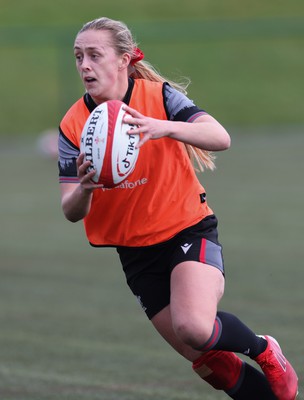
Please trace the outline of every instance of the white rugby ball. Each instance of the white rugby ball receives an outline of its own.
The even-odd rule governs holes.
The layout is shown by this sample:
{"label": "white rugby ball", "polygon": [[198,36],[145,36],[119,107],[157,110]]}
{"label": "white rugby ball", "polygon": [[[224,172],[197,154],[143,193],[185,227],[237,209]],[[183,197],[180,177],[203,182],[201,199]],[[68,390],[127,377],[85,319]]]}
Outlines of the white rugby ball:
{"label": "white rugby ball", "polygon": [[135,126],[122,121],[127,112],[122,109],[124,103],[118,100],[110,100],[101,104],[94,109],[87,120],[82,132],[80,146],[80,151],[85,154],[85,161],[91,161],[92,165],[89,169],[97,171],[92,179],[95,184],[104,184],[104,187],[111,188],[117,186],[129,176],[135,167],[139,152],[139,150],[136,146],[140,140],[139,136],[126,133]]}

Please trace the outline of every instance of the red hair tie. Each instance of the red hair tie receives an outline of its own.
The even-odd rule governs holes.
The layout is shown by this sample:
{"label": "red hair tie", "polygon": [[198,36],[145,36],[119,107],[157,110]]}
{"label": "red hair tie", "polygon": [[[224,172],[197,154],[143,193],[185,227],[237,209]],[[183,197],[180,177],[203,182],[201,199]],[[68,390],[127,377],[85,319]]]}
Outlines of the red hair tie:
{"label": "red hair tie", "polygon": [[136,47],[137,48],[134,48],[133,52],[133,56],[130,63],[133,67],[137,62],[138,62],[142,60],[144,58],[144,54],[140,49]]}

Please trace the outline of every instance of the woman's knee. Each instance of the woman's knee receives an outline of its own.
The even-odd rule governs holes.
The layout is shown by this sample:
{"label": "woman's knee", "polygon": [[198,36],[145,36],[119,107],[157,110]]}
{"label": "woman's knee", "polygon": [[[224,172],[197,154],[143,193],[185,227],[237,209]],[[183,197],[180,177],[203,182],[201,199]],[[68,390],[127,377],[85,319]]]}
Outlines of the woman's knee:
{"label": "woman's knee", "polygon": [[178,321],[173,321],[173,328],[177,337],[184,343],[189,346],[195,349],[201,347],[208,341],[212,334],[214,327],[214,318],[205,318],[201,316],[197,318],[194,317],[182,319],[181,317]]}

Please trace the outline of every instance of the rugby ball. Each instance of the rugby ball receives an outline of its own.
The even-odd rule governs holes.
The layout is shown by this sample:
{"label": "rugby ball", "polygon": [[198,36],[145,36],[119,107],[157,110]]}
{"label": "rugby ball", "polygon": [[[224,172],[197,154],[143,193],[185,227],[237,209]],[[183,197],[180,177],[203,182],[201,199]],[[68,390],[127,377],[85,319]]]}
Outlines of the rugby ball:
{"label": "rugby ball", "polygon": [[122,109],[124,103],[118,100],[109,100],[96,107],[90,115],[86,122],[82,132],[80,146],[80,151],[85,154],[85,161],[91,161],[91,165],[88,170],[91,171],[95,169],[96,173],[92,179],[95,184],[102,184],[107,188],[115,187],[121,183],[131,174],[135,167],[139,152],[139,150],[136,146],[140,140],[139,136],[126,133],[134,128],[135,126],[122,121],[127,112]]}

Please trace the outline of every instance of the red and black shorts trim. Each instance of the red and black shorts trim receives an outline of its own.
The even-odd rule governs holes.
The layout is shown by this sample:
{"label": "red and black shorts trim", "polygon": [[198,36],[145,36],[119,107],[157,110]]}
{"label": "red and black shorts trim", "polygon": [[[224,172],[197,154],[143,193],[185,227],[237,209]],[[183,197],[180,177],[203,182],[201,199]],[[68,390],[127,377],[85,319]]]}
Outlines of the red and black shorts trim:
{"label": "red and black shorts trim", "polygon": [[168,241],[156,245],[144,247],[118,247],[117,249],[129,287],[150,319],[170,303],[170,279],[171,273],[175,266],[184,261],[196,261],[213,266],[219,269],[224,275],[224,265],[222,253],[222,247],[218,241],[217,224],[217,219],[214,215],[210,215],[195,225],[185,229]]}

